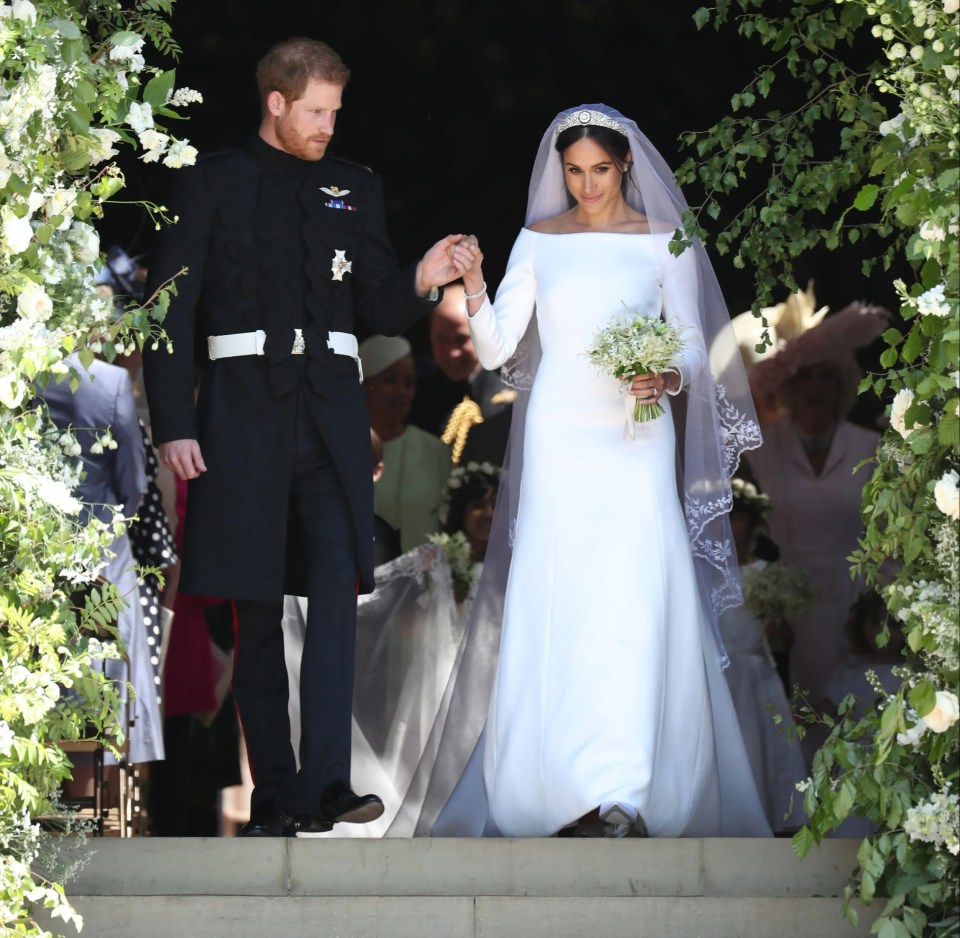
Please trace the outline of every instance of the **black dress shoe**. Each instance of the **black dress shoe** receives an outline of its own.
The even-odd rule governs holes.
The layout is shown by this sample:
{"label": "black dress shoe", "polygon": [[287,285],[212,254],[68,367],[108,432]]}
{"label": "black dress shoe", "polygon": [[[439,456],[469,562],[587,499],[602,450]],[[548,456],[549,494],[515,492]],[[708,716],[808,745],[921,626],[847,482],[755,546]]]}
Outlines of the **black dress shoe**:
{"label": "black dress shoe", "polygon": [[251,820],[241,826],[238,832],[239,837],[280,837],[293,836],[290,819],[282,815],[278,815],[270,819]]}
{"label": "black dress shoe", "polygon": [[302,837],[308,837],[331,831],[334,823],[321,816],[308,815],[293,817],[290,824],[290,832],[289,836]]}
{"label": "black dress shoe", "polygon": [[354,793],[346,781],[338,780],[327,785],[321,794],[320,800],[321,814],[331,822],[367,823],[377,819],[383,814],[384,808],[383,802],[378,796],[371,794],[361,796]]}
{"label": "black dress shoe", "polygon": [[267,801],[251,808],[250,820],[242,826],[238,832],[239,837],[279,837],[292,836],[291,825],[292,819],[272,801]]}

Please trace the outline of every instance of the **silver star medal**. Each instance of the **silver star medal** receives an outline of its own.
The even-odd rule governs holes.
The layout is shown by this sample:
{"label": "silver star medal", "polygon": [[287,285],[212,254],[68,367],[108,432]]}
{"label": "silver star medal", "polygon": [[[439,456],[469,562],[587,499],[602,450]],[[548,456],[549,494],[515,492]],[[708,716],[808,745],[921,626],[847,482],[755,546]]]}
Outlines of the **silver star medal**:
{"label": "silver star medal", "polygon": [[336,198],[341,198],[347,195],[349,195],[351,190],[345,189],[341,189],[336,186],[332,186],[328,187],[320,187],[320,190],[326,194]]}
{"label": "silver star medal", "polygon": [[343,274],[352,272],[352,262],[347,260],[345,256],[345,250],[335,250],[334,257],[332,261],[332,279],[336,281],[343,281]]}

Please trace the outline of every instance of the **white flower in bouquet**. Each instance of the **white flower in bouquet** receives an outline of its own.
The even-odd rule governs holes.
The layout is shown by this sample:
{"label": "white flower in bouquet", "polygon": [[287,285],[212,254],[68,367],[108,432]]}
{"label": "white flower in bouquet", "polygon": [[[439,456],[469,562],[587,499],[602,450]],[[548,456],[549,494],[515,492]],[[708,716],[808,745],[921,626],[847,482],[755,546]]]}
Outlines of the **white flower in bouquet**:
{"label": "white flower in bouquet", "polygon": [[172,168],[178,168],[191,165],[195,163],[198,152],[196,148],[190,145],[188,140],[175,140],[170,145],[166,155],[163,160],[163,165]]}
{"label": "white flower in bouquet", "polygon": [[12,0],[12,10],[14,18],[32,26],[36,23],[37,15],[37,10],[33,3],[28,0]]}
{"label": "white flower in bouquet", "polygon": [[199,91],[188,88],[180,88],[173,92],[169,98],[167,103],[169,107],[182,107],[187,106],[193,103],[203,103],[203,96]]}
{"label": "white flower in bouquet", "polygon": [[51,299],[40,285],[30,282],[19,295],[17,301],[17,309],[19,314],[23,319],[33,322],[44,322],[48,320],[53,310],[53,305]]}
{"label": "white flower in bouquet", "polygon": [[0,189],[5,188],[13,172],[11,161],[3,149],[2,145],[0,145]]}
{"label": "white flower in bouquet", "polygon": [[934,794],[926,801],[911,807],[907,812],[903,828],[910,840],[931,843],[938,847],[942,847],[955,856],[960,852],[960,799],[957,794],[945,790]]}
{"label": "white flower in bouquet", "polygon": [[[585,355],[597,369],[626,383],[637,375],[662,372],[671,367],[684,347],[683,330],[660,319],[640,315],[626,322],[620,317],[615,318],[609,325],[598,331]],[[636,422],[654,419],[665,412],[659,403],[650,404],[642,403],[638,397],[635,402],[633,415]]]}
{"label": "white flower in bouquet", "polygon": [[917,722],[905,731],[897,733],[897,742],[901,745],[913,748],[919,747],[921,740],[927,729],[927,727],[921,722]]}
{"label": "white flower in bouquet", "polygon": [[122,138],[117,131],[105,128],[91,128],[86,135],[86,144],[91,164],[95,165],[113,157],[120,152],[114,147]]}
{"label": "white flower in bouquet", "polygon": [[934,498],[938,509],[954,521],[960,519],[960,489],[959,485],[960,477],[956,471],[951,471],[944,474],[936,483],[934,489]]}
{"label": "white flower in bouquet", "polygon": [[44,212],[47,218],[51,219],[55,216],[61,216],[61,221],[57,226],[57,230],[65,230],[69,225],[72,219],[73,211],[77,196],[76,191],[72,189],[58,188],[51,192],[47,198],[44,207]]}
{"label": "white flower in bouquet", "polygon": [[142,103],[135,101],[130,104],[125,120],[135,133],[140,134],[146,130],[151,129],[154,125],[151,105],[148,103]]}
{"label": "white flower in bouquet", "polygon": [[67,240],[70,244],[73,257],[77,262],[87,266],[92,264],[99,258],[100,242],[98,233],[92,226],[84,222],[76,221],[67,235]]}
{"label": "white flower in bouquet", "polygon": [[746,569],[743,574],[742,585],[745,606],[761,623],[792,623],[802,614],[812,601],[813,595],[809,581],[805,573],[797,568],[778,561],[761,567],[757,566]]}
{"label": "white flower in bouquet", "polygon": [[897,392],[891,406],[890,425],[905,439],[915,427],[906,427],[905,415],[914,401],[914,392],[906,387]]}
{"label": "white flower in bouquet", "polygon": [[942,318],[950,317],[951,309],[946,297],[944,284],[938,284],[916,298],[916,307],[920,315],[927,315]]}
{"label": "white flower in bouquet", "polygon": [[28,388],[26,384],[17,375],[8,373],[0,375],[0,404],[12,410],[18,407],[22,402],[26,396]]}
{"label": "white flower in bouquet", "polygon": [[133,31],[121,31],[113,35],[110,40],[111,46],[109,56],[109,60],[126,63],[130,69],[136,71],[142,69],[144,62],[141,53],[145,43],[145,39]]}
{"label": "white flower in bouquet", "polygon": [[29,215],[20,218],[10,207],[4,207],[0,216],[0,242],[5,253],[9,255],[19,254],[26,250],[33,237],[33,229]]}
{"label": "white flower in bouquet", "polygon": [[919,719],[924,725],[935,733],[943,733],[955,724],[960,716],[960,703],[956,694],[950,691],[937,691],[935,697],[935,704],[932,710]]}
{"label": "white flower in bouquet", "polygon": [[145,152],[141,155],[141,160],[146,163],[157,162],[164,152],[170,139],[168,135],[157,131],[154,129],[148,129],[138,133],[138,139]]}

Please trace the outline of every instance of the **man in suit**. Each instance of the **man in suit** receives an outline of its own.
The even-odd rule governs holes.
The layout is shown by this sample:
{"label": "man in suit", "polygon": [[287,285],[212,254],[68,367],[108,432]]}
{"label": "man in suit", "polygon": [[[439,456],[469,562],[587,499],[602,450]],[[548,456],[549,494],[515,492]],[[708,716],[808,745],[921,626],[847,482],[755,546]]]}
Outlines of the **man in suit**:
{"label": "man in suit", "polygon": [[[460,274],[471,248],[462,235],[451,235],[435,244],[418,263],[400,270],[388,240],[380,181],[370,170],[326,155],[349,72],[332,48],[310,39],[291,39],[272,48],[256,68],[263,116],[258,132],[239,148],[211,156],[180,172],[169,205],[179,222],[162,233],[151,266],[147,295],[186,267],[163,324],[173,349],[147,349],[145,375],[154,435],[162,462],[190,484],[180,590],[234,599],[238,637],[233,684],[255,783],[245,835],[274,836],[326,831],[337,821],[367,822],[383,812],[379,797],[355,795],[350,784],[351,707],[357,593],[373,587],[373,523],[369,423],[354,332],[357,317],[374,332],[397,333],[428,312],[439,298],[441,286]],[[289,742],[288,692],[281,626],[283,593],[309,597],[309,618],[302,660],[300,769]],[[206,360],[194,405],[194,336]]]}
{"label": "man in suit", "polygon": [[479,451],[474,445],[472,452],[479,460],[502,464],[509,429],[510,411],[515,392],[502,381],[498,372],[484,370],[478,360],[469,331],[464,288],[460,282],[445,288],[443,299],[431,311],[429,333],[431,359],[427,367],[417,378],[416,394],[409,418],[410,423],[442,438],[452,446],[453,462],[461,462],[464,448],[483,436],[486,442]]}

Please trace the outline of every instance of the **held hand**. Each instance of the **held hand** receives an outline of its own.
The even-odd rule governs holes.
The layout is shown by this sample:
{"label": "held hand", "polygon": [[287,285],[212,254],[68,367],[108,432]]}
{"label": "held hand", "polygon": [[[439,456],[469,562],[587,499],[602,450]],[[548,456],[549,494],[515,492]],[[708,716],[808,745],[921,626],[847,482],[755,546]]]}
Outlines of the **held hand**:
{"label": "held hand", "polygon": [[665,392],[675,393],[679,390],[681,381],[680,376],[676,371],[669,370],[664,372],[644,374],[634,376],[629,386],[628,394],[638,398],[643,404],[653,404],[658,402]]}
{"label": "held hand", "polygon": [[439,287],[461,276],[462,272],[454,261],[454,250],[464,239],[464,235],[456,234],[447,236],[439,241],[426,252],[417,267],[416,284],[416,290],[419,295],[425,296],[433,286]]}
{"label": "held hand", "polygon": [[475,235],[467,235],[453,248],[453,261],[464,281],[465,292],[469,294],[476,293],[483,283],[482,267],[483,255]]}
{"label": "held hand", "polygon": [[207,468],[203,460],[198,442],[193,439],[183,439],[162,443],[159,447],[159,457],[162,464],[173,471],[180,479],[186,481],[197,478]]}

